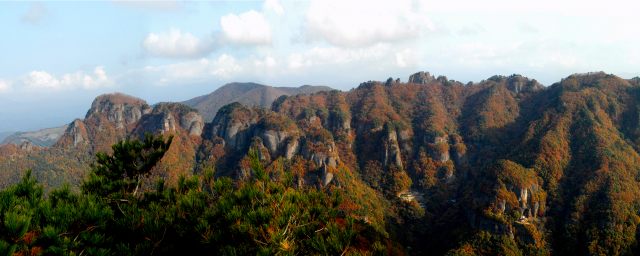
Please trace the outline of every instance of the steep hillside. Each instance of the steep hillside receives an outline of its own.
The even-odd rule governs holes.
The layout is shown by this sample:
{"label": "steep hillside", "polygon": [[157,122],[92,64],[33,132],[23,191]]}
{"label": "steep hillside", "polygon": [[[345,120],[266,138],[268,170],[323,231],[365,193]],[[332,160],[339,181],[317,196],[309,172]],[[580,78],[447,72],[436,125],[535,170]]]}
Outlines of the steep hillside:
{"label": "steep hillside", "polygon": [[223,86],[210,94],[201,96],[182,102],[183,104],[197,109],[200,111],[206,122],[211,122],[215,116],[219,108],[233,102],[238,102],[250,106],[260,106],[266,108],[270,107],[272,102],[280,96],[285,95],[309,94],[315,92],[333,90],[325,86],[313,86],[307,85],[299,87],[274,87],[262,85],[254,83],[231,83]]}
{"label": "steep hillside", "polygon": [[51,147],[57,140],[61,138],[67,128],[68,125],[64,125],[59,127],[51,128],[44,129],[33,132],[18,132],[8,136],[0,142],[0,145],[4,145],[9,143],[13,143],[19,145],[25,141],[28,141],[40,147]]}
{"label": "steep hillside", "polygon": [[[267,108],[234,102],[220,107],[209,124],[196,108],[178,103],[161,103],[152,109],[142,100],[119,94],[98,97],[84,119],[71,122],[62,138],[51,148],[11,144],[0,147],[0,177],[6,186],[15,183],[25,168],[33,168],[38,179],[51,188],[67,182],[77,185],[96,151],[110,152],[110,145],[121,139],[140,138],[145,132],[174,136],[173,144],[161,162],[144,181],[147,188],[153,188],[155,178],[165,178],[170,185],[178,184],[179,174],[198,175],[213,173],[215,177],[231,177],[238,188],[254,177],[249,152],[255,152],[272,182],[284,182],[296,189],[315,188],[328,194],[340,187],[346,193],[338,208],[339,216],[348,216],[370,224],[378,232],[404,246],[411,255],[637,255],[640,219],[640,78],[626,80],[603,72],[571,75],[548,87],[520,75],[494,76],[475,84],[466,84],[422,72],[412,75],[406,84],[392,79],[383,82],[369,81],[348,92],[332,91],[280,96]],[[273,95],[275,88],[235,83],[240,98],[250,95]]]}
{"label": "steep hillside", "polygon": [[117,93],[101,95],[94,100],[84,119],[77,119],[70,123],[62,136],[51,148],[28,147],[11,144],[0,146],[0,176],[4,182],[2,188],[16,182],[25,169],[33,169],[35,176],[44,183],[46,192],[54,187],[60,187],[64,183],[71,183],[72,189],[77,189],[88,170],[89,166],[95,159],[95,152],[112,152],[111,146],[122,139],[144,138],[144,133],[161,134],[167,136],[171,134],[175,136],[172,148],[168,151],[163,159],[146,182],[151,183],[158,177],[166,177],[170,184],[175,184],[179,173],[192,173],[195,160],[195,151],[201,142],[201,135],[204,123],[197,110],[179,103],[161,103],[151,109],[144,100],[123,94]]}

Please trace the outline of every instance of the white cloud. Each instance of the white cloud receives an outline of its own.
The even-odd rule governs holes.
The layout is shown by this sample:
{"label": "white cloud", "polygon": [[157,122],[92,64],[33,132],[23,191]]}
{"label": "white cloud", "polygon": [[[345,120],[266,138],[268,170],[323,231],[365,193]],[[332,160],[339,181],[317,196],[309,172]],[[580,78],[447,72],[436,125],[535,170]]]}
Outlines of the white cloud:
{"label": "white cloud", "polygon": [[33,2],[30,7],[30,8],[27,13],[20,17],[20,21],[24,23],[34,25],[38,25],[43,21],[51,17],[51,15],[43,4],[38,2]]}
{"label": "white cloud", "polygon": [[216,59],[204,59],[183,62],[174,64],[155,67],[148,66],[142,69],[130,70],[126,73],[124,79],[128,83],[149,83],[157,85],[195,83],[209,81],[213,78],[224,79],[231,79],[245,73],[246,69],[251,69],[255,61],[246,60],[238,61],[234,56],[223,54]]}
{"label": "white cloud", "polygon": [[7,93],[12,91],[12,83],[9,81],[0,80],[0,94],[5,93]]}
{"label": "white cloud", "polygon": [[277,65],[276,59],[270,56],[268,56],[263,60],[255,60],[255,66],[260,67],[276,67]]}
{"label": "white cloud", "polygon": [[377,4],[378,2],[345,1],[341,0],[330,1],[318,0],[312,2],[306,17],[307,24],[306,29],[308,40],[323,39],[334,45],[339,46],[355,47],[371,45],[380,42],[387,42],[400,41],[412,38],[416,38],[426,33],[436,31],[436,27],[427,16],[416,11],[411,0],[396,1],[392,4]]}
{"label": "white cloud", "polygon": [[249,45],[257,45],[270,44],[272,39],[272,32],[269,24],[262,13],[257,12],[253,10],[237,15],[233,14],[229,14],[221,17],[220,23],[223,31],[225,40],[230,43],[234,44]]}
{"label": "white cloud", "polygon": [[416,49],[407,48],[395,54],[396,60],[396,65],[401,68],[403,68],[409,66],[417,66],[419,62],[419,56],[415,50]]}
{"label": "white cloud", "polygon": [[264,5],[266,10],[268,8],[273,8],[274,11],[279,14],[283,14],[284,13],[284,9],[283,8],[280,4],[278,0],[266,0]]}
{"label": "white cloud", "polygon": [[193,58],[202,57],[210,53],[213,49],[213,44],[212,39],[207,39],[203,40],[187,32],[186,31],[183,35],[178,28],[171,28],[169,34],[163,31],[158,34],[149,33],[143,41],[141,45],[145,52],[155,57],[178,58]]}
{"label": "white cloud", "polygon": [[99,88],[105,86],[113,86],[112,81],[110,81],[106,74],[104,70],[104,66],[99,66],[94,69],[94,76],[84,75],[82,78],[82,87],[85,89],[92,89]]}
{"label": "white cloud", "polygon": [[386,44],[380,43],[370,47],[354,49],[348,49],[337,47],[333,47],[325,48],[315,47],[304,52],[291,54],[287,57],[288,67],[294,69],[306,66],[332,64],[342,64],[360,61],[373,60],[380,60],[388,55],[390,47]]}
{"label": "white cloud", "polygon": [[44,71],[33,71],[20,77],[17,81],[23,85],[23,90],[30,92],[44,92],[66,90],[73,90],[79,88],[90,89],[94,89],[102,87],[109,87],[114,85],[113,81],[108,78],[103,66],[98,66],[93,72],[93,76],[85,74],[81,71],[71,74],[65,74],[59,79],[52,75]]}

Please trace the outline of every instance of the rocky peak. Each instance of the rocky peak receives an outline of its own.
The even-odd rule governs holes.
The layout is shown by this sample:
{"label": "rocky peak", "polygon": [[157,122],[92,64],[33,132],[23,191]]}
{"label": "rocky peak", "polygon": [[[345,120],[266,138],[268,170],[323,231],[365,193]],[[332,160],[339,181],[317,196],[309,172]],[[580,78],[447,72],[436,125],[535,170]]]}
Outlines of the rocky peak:
{"label": "rocky peak", "polygon": [[386,80],[385,85],[386,86],[392,86],[394,83],[394,81],[392,77],[390,77]]}
{"label": "rocky peak", "polygon": [[382,155],[384,167],[392,163],[399,167],[403,167],[402,160],[398,140],[397,132],[394,130],[392,130],[387,133],[386,137],[386,141],[383,142],[384,147],[383,156]]}
{"label": "rocky peak", "polygon": [[33,147],[34,146],[32,142],[28,141],[24,141],[20,146],[21,149],[27,151],[31,151]]}
{"label": "rocky peak", "polygon": [[409,77],[409,79],[408,83],[427,84],[428,84],[433,82],[437,80],[433,77],[435,76],[431,76],[429,72],[420,71],[420,72],[414,74]]}
{"label": "rocky peak", "polygon": [[253,135],[258,122],[258,115],[251,109],[239,103],[234,102],[219,109],[212,123],[212,138],[219,137],[223,139],[225,143],[237,151],[242,151],[253,136]]}
{"label": "rocky peak", "polygon": [[180,122],[180,126],[191,135],[201,135],[203,130],[204,125],[204,121],[203,117],[199,114],[194,112],[189,112],[189,113],[181,118]]}
{"label": "rocky peak", "polygon": [[135,97],[120,93],[115,93],[113,94],[104,94],[99,96],[94,100],[90,109],[86,114],[85,119],[96,117],[102,117],[110,122],[114,122],[117,129],[122,128],[126,125],[135,123],[141,118],[143,114],[147,114],[151,112],[151,110],[144,100]]}
{"label": "rocky peak", "polygon": [[446,84],[448,81],[447,77],[445,76],[438,76],[436,80],[438,80],[436,81],[442,84]]}
{"label": "rocky peak", "polygon": [[197,110],[183,104],[170,102],[171,103],[161,103],[156,105],[151,113],[154,117],[156,121],[156,129],[162,130],[162,132],[174,130],[179,127],[186,131],[190,135],[201,135],[204,127],[204,120]]}
{"label": "rocky peak", "polygon": [[70,137],[73,143],[74,147],[78,145],[79,143],[83,142],[87,142],[87,134],[86,129],[84,124],[80,119],[76,119],[69,125],[65,133],[65,135],[71,136]]}

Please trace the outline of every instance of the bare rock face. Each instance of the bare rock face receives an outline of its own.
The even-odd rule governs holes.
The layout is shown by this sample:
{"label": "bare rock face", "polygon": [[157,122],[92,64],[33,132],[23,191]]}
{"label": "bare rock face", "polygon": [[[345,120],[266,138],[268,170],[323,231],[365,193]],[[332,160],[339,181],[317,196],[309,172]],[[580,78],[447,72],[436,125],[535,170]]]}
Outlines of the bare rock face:
{"label": "bare rock face", "polygon": [[84,127],[84,123],[79,119],[75,119],[68,127],[66,133],[70,135],[73,141],[74,147],[78,145],[80,143],[86,141],[86,131]]}
{"label": "bare rock face", "polygon": [[300,139],[298,138],[292,138],[292,140],[287,144],[285,149],[284,156],[286,159],[290,159],[292,158],[300,152],[301,146]]}
{"label": "bare rock face", "polygon": [[[502,200],[496,203],[495,211],[501,214],[507,214],[513,209],[518,209],[521,216],[528,218],[537,218],[537,214],[539,213],[540,206],[545,204],[545,202],[535,201],[533,196],[537,193],[539,187],[537,183],[533,183],[525,187],[518,187],[510,184],[506,184],[507,191],[515,194],[518,201],[518,205],[510,205],[506,200]],[[493,189],[498,189],[497,184]]]}
{"label": "bare rock face", "polygon": [[511,91],[512,93],[516,95],[520,93],[525,89],[533,91],[537,91],[543,88],[543,86],[536,81],[518,75],[513,77],[512,77],[507,85],[507,89]]}
{"label": "bare rock face", "polygon": [[387,139],[384,144],[383,161],[385,167],[392,163],[399,167],[402,167],[402,160],[398,143],[397,136],[397,131],[390,131],[387,136]]}
{"label": "bare rock face", "polygon": [[204,125],[204,121],[203,117],[199,114],[195,112],[190,112],[180,118],[180,124],[181,128],[188,132],[191,135],[201,135],[203,130]]}
{"label": "bare rock face", "polygon": [[268,150],[263,144],[263,140],[259,137],[253,137],[251,143],[250,150],[255,150],[258,154],[258,156],[261,162],[270,162],[271,160],[270,155]]}
{"label": "bare rock face", "polygon": [[20,146],[21,149],[27,151],[31,151],[33,147],[34,146],[32,142],[28,141],[24,141]]}
{"label": "bare rock face", "polygon": [[163,135],[166,131],[175,130],[175,119],[171,113],[165,113],[161,114],[163,115],[162,117],[157,124],[157,129],[161,130],[161,132]]}
{"label": "bare rock face", "polygon": [[424,138],[424,142],[427,143],[435,143],[433,144],[442,143],[448,143],[448,138],[443,136],[433,136],[425,135]]}
{"label": "bare rock face", "polygon": [[527,81],[528,80],[523,77],[519,76],[513,78],[509,86],[508,85],[508,89],[516,94],[520,93],[524,88],[525,85]]}
{"label": "bare rock face", "polygon": [[332,181],[334,176],[333,173],[330,172],[326,169],[329,169],[325,166],[324,165],[321,178],[322,186],[325,187]]}
{"label": "bare rock face", "polygon": [[431,76],[429,72],[425,72],[421,71],[419,72],[414,74],[409,77],[409,83],[426,84],[432,83],[433,82],[437,80],[432,76]]}
{"label": "bare rock face", "polygon": [[403,130],[398,132],[398,141],[402,148],[402,150],[407,151],[405,152],[411,153],[412,150],[411,145],[411,138],[413,135],[412,130],[408,129],[407,130]]}
{"label": "bare rock face", "polygon": [[[423,139],[425,143],[429,144],[433,147],[439,147],[437,148],[444,146],[441,144],[447,144],[448,142],[448,138],[444,136],[433,136],[425,135]],[[439,151],[433,150],[430,154],[434,160],[440,161],[442,164],[450,159],[450,155],[449,150]],[[448,149],[448,145],[443,145],[447,146]]]}
{"label": "bare rock face", "polygon": [[278,131],[268,130],[256,129],[255,136],[262,138],[265,146],[269,151],[273,153],[277,152],[280,147],[285,141],[290,134],[290,132],[284,131]]}
{"label": "bare rock face", "polygon": [[257,123],[257,119],[253,118],[245,121],[237,122],[232,122],[227,117],[220,118],[216,117],[213,122],[212,137],[218,136],[224,140],[230,146],[238,151],[240,151],[247,146],[249,139],[253,137],[256,127]]}
{"label": "bare rock face", "polygon": [[335,168],[337,167],[337,162],[339,159],[337,152],[337,149],[333,141],[329,141],[323,142],[312,140],[307,140],[304,146],[301,151],[302,158],[313,161],[317,167],[329,166]]}
{"label": "bare rock face", "polygon": [[126,125],[135,123],[142,117],[143,113],[149,113],[151,110],[144,100],[120,93],[113,94],[105,94],[97,97],[92,104],[90,109],[84,119],[95,117],[103,117],[110,122],[114,122],[117,129],[123,128]]}

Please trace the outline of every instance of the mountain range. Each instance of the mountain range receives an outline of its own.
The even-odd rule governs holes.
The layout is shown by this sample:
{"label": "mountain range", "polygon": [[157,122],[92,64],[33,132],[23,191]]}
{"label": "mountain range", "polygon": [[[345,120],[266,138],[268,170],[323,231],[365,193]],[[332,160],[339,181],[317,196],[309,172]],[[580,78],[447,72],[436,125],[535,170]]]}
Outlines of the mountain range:
{"label": "mountain range", "polygon": [[[253,83],[230,83],[221,87],[210,94],[201,96],[182,102],[180,102],[186,105],[198,109],[207,122],[211,122],[218,109],[223,106],[233,102],[238,102],[250,106],[259,106],[268,108],[275,99],[283,95],[311,94],[315,92],[332,90],[332,88],[324,86],[313,86],[307,85],[299,87],[274,87]],[[24,141],[28,141],[39,147],[51,147],[64,133],[68,125],[64,125],[59,127],[43,129],[33,132],[14,132],[0,133],[0,145],[11,143],[19,145]]]}
{"label": "mountain range", "polygon": [[[5,186],[18,183],[25,169],[30,169],[47,191],[67,183],[71,190],[78,190],[97,152],[112,153],[111,145],[123,139],[143,138],[145,133],[174,137],[171,146],[160,162],[143,181],[143,190],[154,191],[156,178],[164,178],[169,185],[184,185],[182,175],[201,177],[210,171],[216,177],[230,177],[238,184],[251,181],[256,174],[249,153],[254,151],[271,180],[288,182],[295,189],[315,189],[330,194],[338,187],[345,192],[338,209],[340,214],[365,222],[386,237],[402,245],[405,254],[424,255],[633,255],[639,254],[640,193],[640,78],[624,79],[602,72],[573,74],[546,88],[535,80],[519,75],[493,76],[478,83],[462,83],[443,76],[435,77],[427,72],[417,72],[405,83],[393,79],[363,82],[350,92],[320,90],[307,95],[313,88],[286,89],[247,84],[230,84],[225,89],[181,103],[160,103],[151,107],[144,100],[117,93],[96,97],[84,119],[75,119],[52,147],[42,148],[25,143],[0,146],[0,178]],[[234,102],[244,98],[248,104]]]}
{"label": "mountain range", "polygon": [[201,96],[186,101],[180,102],[188,106],[198,109],[206,122],[211,122],[215,116],[219,108],[231,103],[236,102],[252,107],[255,106],[260,106],[265,108],[269,108],[274,100],[283,95],[293,96],[299,94],[309,94],[321,91],[328,91],[334,89],[324,86],[314,86],[306,85],[299,87],[276,87],[266,86],[254,83],[231,83],[223,86],[210,94]]}

